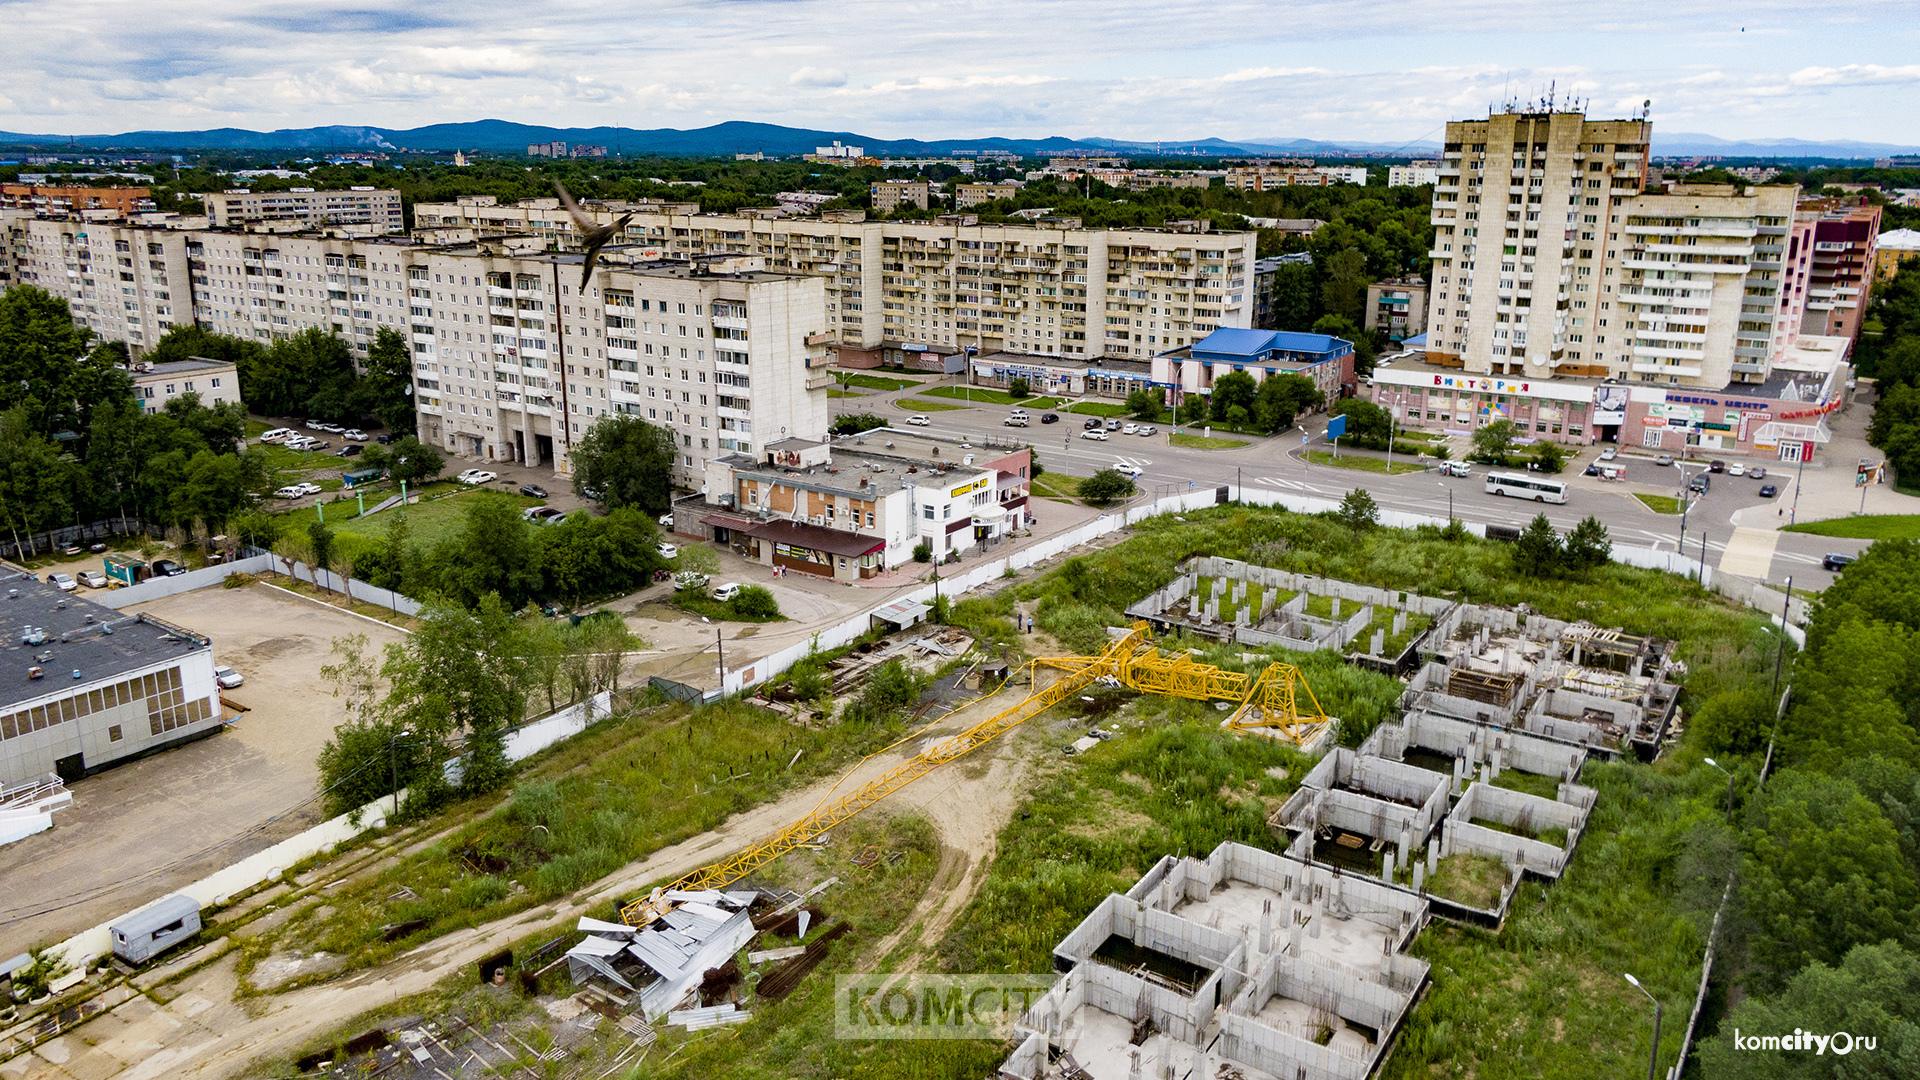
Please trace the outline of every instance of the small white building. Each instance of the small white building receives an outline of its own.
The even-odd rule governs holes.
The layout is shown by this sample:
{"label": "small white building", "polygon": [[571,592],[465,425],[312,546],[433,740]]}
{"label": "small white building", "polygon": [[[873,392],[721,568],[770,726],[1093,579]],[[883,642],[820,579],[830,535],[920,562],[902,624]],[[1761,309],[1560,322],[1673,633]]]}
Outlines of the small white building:
{"label": "small white building", "polygon": [[202,405],[209,406],[219,403],[237,403],[241,402],[236,365],[230,362],[195,357],[187,360],[152,364],[136,364],[132,369],[136,397],[144,412],[155,413],[163,410],[169,401],[187,394],[197,394]]}

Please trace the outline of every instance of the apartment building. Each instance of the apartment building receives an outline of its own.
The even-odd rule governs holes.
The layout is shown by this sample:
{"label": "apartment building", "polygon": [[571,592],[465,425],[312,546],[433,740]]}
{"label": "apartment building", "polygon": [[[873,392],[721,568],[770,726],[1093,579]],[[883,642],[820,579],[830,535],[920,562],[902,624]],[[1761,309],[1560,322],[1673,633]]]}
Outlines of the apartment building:
{"label": "apartment building", "polygon": [[1388,187],[1406,187],[1430,185],[1437,183],[1440,163],[1437,159],[1428,161],[1412,161],[1404,165],[1391,165],[1388,170]]}
{"label": "apartment building", "polygon": [[1019,181],[1007,180],[995,182],[958,183],[954,190],[954,208],[958,210],[970,208],[991,201],[1011,198],[1017,195],[1023,185]]}
{"label": "apartment building", "polygon": [[408,334],[410,320],[407,271],[417,246],[403,238],[365,239],[313,234],[188,230],[163,234],[181,237],[191,269],[191,320],[210,330],[265,343],[317,327],[343,338],[358,359],[364,359],[380,328]]}
{"label": "apartment building", "polygon": [[1385,333],[1389,341],[1397,343],[1419,335],[1424,331],[1427,309],[1427,287],[1425,282],[1416,277],[1376,282],[1369,285],[1365,302],[1364,325],[1367,330],[1375,330]]}
{"label": "apartment building", "polygon": [[[940,222],[868,221],[852,214],[811,219],[637,212],[625,231],[625,241],[667,257],[732,251],[762,257],[769,268],[820,276],[827,281],[827,327],[836,334],[841,364],[860,366],[965,348],[1078,358],[1146,358],[1197,340],[1219,326],[1251,326],[1255,234],[1161,229],[1089,230],[1072,223],[980,225],[960,218]],[[484,236],[526,231],[527,218],[486,199],[415,206],[416,223],[423,229],[465,229]],[[578,244],[570,229],[532,229],[562,247]],[[587,210],[598,222],[613,222],[614,210],[596,203]]]}
{"label": "apartment building", "polygon": [[1815,219],[1813,261],[1806,314],[1801,325],[1803,333],[1856,338],[1859,333],[1873,277],[1882,207],[1863,199],[1809,199],[1800,204],[1799,211]]}
{"label": "apartment building", "polygon": [[1313,255],[1309,252],[1296,252],[1288,254],[1261,258],[1256,261],[1254,272],[1254,309],[1252,327],[1266,329],[1290,329],[1279,325],[1278,298],[1281,267],[1289,265],[1313,266]]}
{"label": "apartment building", "polygon": [[869,190],[872,208],[877,214],[891,213],[905,204],[925,209],[929,206],[931,189],[927,180],[888,179],[872,183]]}
{"label": "apartment building", "polygon": [[196,357],[185,360],[153,364],[136,363],[132,372],[135,398],[144,412],[153,413],[163,411],[169,401],[190,394],[196,395],[201,405],[236,404],[241,402],[236,364]]}
{"label": "apartment building", "polygon": [[187,234],[114,222],[90,222],[58,218],[22,217],[6,212],[0,222],[9,238],[4,247],[12,263],[11,283],[37,286],[67,301],[74,320],[104,340],[125,342],[136,352],[153,345],[170,327],[195,321]]}
{"label": "apartment building", "polygon": [[1877,239],[1874,275],[1876,282],[1890,280],[1897,275],[1906,264],[1920,261],[1920,230],[1908,229],[1900,229],[1882,233]]}
{"label": "apartment building", "polygon": [[1234,166],[1226,171],[1224,182],[1229,189],[1256,192],[1294,186],[1327,186],[1343,183],[1365,186],[1368,172],[1364,166],[1305,166],[1270,163]]}
{"label": "apartment building", "polygon": [[77,216],[90,211],[105,212],[110,216],[126,217],[138,213],[151,211],[155,208],[149,187],[104,187],[0,182],[0,209],[17,209],[57,217]]}
{"label": "apartment building", "polygon": [[[503,205],[493,196],[462,196],[453,203],[416,205],[414,235],[430,240],[441,234],[455,234],[448,239],[531,234],[560,249],[577,246],[577,235],[569,214],[557,198],[534,198]],[[603,225],[626,213],[687,216],[699,214],[699,203],[655,200],[593,202],[589,211]]]}
{"label": "apartment building", "polygon": [[265,222],[294,222],[309,228],[346,225],[366,226],[379,233],[397,233],[406,231],[401,196],[397,190],[357,186],[346,190],[318,190],[311,188],[296,188],[285,191],[255,191],[240,189],[204,195],[203,202],[210,226],[217,228],[242,228]]}

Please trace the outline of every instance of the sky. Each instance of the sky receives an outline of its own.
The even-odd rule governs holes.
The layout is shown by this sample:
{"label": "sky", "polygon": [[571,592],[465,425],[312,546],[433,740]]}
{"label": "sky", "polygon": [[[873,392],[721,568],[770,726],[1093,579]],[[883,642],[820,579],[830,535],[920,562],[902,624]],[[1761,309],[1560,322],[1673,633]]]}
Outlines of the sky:
{"label": "sky", "polygon": [[341,123],[400,128],[489,117],[559,126],[695,127],[733,119],[856,132],[876,138],[1067,135],[1147,140],[1333,138],[1391,143],[1436,140],[1446,119],[1479,116],[1504,97],[1532,98],[1548,91],[1590,99],[1589,115],[1621,116],[1650,99],[1656,131],[1738,138],[1818,138],[1920,144],[1920,3],[1786,0],[1409,0],[1372,2],[1199,0],[659,0],[624,11],[606,3],[352,0],[349,4],[166,0],[0,0],[0,130],[62,134],[225,127],[264,129]]}

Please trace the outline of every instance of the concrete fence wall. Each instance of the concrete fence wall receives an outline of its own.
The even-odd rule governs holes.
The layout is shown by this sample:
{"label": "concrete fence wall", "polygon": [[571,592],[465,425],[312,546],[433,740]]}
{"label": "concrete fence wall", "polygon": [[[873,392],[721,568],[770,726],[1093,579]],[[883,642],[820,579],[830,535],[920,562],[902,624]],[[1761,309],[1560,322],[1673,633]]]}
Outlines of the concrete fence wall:
{"label": "concrete fence wall", "polygon": [[209,566],[172,577],[153,577],[134,585],[94,594],[88,598],[111,608],[120,609],[219,584],[232,575],[240,573],[256,574],[275,571],[274,556],[258,555]]}

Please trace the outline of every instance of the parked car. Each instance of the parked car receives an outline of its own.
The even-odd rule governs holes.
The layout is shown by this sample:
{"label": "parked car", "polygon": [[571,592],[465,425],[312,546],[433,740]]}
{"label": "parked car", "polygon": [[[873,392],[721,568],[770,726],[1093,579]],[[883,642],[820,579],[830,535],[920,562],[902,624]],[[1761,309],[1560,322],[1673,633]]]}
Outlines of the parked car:
{"label": "parked car", "polygon": [[596,502],[603,501],[604,496],[602,490],[591,487],[584,487],[580,489],[583,496]]}
{"label": "parked car", "polygon": [[1145,472],[1141,467],[1125,462],[1120,462],[1111,467],[1116,471],[1130,478],[1138,479]]}
{"label": "parked car", "polygon": [[1841,553],[1828,553],[1823,557],[1822,566],[1829,571],[1839,571],[1856,561],[1858,556]]}
{"label": "parked car", "polygon": [[673,575],[672,580],[676,591],[688,591],[704,588],[710,580],[706,574],[691,570],[679,572]]}
{"label": "parked car", "polygon": [[1692,477],[1688,485],[1691,490],[1703,496],[1707,494],[1710,488],[1710,477],[1704,473]]}
{"label": "parked car", "polygon": [[657,553],[664,559],[672,559],[677,557],[678,549],[676,545],[669,542],[661,541],[656,546]]}
{"label": "parked car", "polygon": [[1083,424],[1083,428],[1087,430],[1091,430],[1102,426],[1102,422],[1098,417],[1086,419]]}
{"label": "parked car", "polygon": [[295,485],[300,491],[302,495],[313,495],[320,494],[323,490],[318,484],[310,482],[301,482]]}
{"label": "parked car", "polygon": [[349,441],[362,442],[368,441],[369,437],[365,432],[359,429],[349,429],[342,433],[342,438]]}
{"label": "parked car", "polygon": [[363,448],[356,444],[347,444],[335,451],[336,456],[347,458],[358,456],[363,452]]}
{"label": "parked car", "polygon": [[1598,458],[1602,461],[1614,461],[1618,456],[1618,449],[1615,447],[1605,447]]}
{"label": "parked car", "polygon": [[530,522],[537,525],[557,525],[563,523],[566,518],[566,513],[552,507],[542,506],[529,509],[523,512],[523,517]]}
{"label": "parked car", "polygon": [[1761,498],[1775,498],[1778,494],[1778,488],[1776,484],[1768,483],[1761,486],[1758,493]]}
{"label": "parked car", "polygon": [[1714,473],[1722,473],[1726,471],[1727,465],[1725,461],[1716,459],[1709,462],[1709,472]]}
{"label": "parked car", "polygon": [[477,485],[489,483],[497,479],[497,474],[482,469],[469,469],[460,473],[456,478],[457,482],[464,484]]}
{"label": "parked car", "polygon": [[1761,479],[1767,477],[1767,469],[1763,466],[1752,466],[1747,471],[1747,475],[1752,478]]}
{"label": "parked car", "polygon": [[1601,468],[1597,461],[1586,465],[1583,471],[1583,475],[1590,476],[1597,476],[1601,475]]}
{"label": "parked car", "polygon": [[1121,422],[1118,418],[1110,417],[1105,419],[1104,424],[1105,430],[1110,431],[1120,430],[1121,426]]}
{"label": "parked car", "polygon": [[929,426],[930,420],[925,414],[913,414],[907,418],[906,423],[910,425],[919,426]]}
{"label": "parked car", "polygon": [[1157,434],[1157,428],[1153,425],[1141,425],[1136,433],[1141,436],[1152,436]]}
{"label": "parked car", "polygon": [[328,449],[331,445],[330,441],[324,440],[308,439],[301,449],[312,452],[322,451]]}
{"label": "parked car", "polygon": [[1656,461],[1656,465],[1664,467],[1670,467],[1675,465],[1675,459],[1673,455],[1664,453],[1657,456]]}
{"label": "parked car", "polygon": [[324,422],[312,419],[308,419],[303,423],[303,427],[313,430],[324,430],[325,426]]}
{"label": "parked car", "polygon": [[173,560],[165,559],[158,559],[151,564],[151,570],[154,576],[162,576],[166,577],[179,576],[187,573],[187,567]]}
{"label": "parked car", "polygon": [[1126,422],[1120,429],[1122,434],[1135,434],[1138,429],[1138,425],[1133,422]]}
{"label": "parked car", "polygon": [[1440,464],[1441,474],[1456,477],[1465,477],[1471,475],[1471,467],[1469,463],[1460,461],[1445,461]]}
{"label": "parked car", "polygon": [[1042,415],[1041,420],[1041,424],[1053,424],[1060,420],[1058,413],[1048,412]]}
{"label": "parked car", "polygon": [[1081,438],[1088,440],[1106,441],[1110,437],[1104,429],[1094,428],[1083,431]]}
{"label": "parked car", "polygon": [[717,601],[724,602],[731,601],[741,591],[741,586],[737,583],[727,582],[713,588],[710,594],[711,598]]}
{"label": "parked car", "polygon": [[289,499],[302,497],[305,492],[300,485],[287,485],[275,490],[274,497]]}
{"label": "parked car", "polygon": [[79,573],[76,578],[80,584],[90,588],[98,589],[107,587],[108,580],[102,571],[86,570]]}
{"label": "parked car", "polygon": [[243,675],[230,666],[218,666],[215,671],[216,684],[222,689],[233,689],[242,686],[246,680]]}
{"label": "parked car", "polygon": [[1729,476],[1740,477],[1746,475],[1747,471],[1745,465],[1738,462],[1730,464],[1726,470]]}
{"label": "parked car", "polygon": [[392,432],[384,432],[374,437],[374,441],[383,445],[391,444],[398,440],[401,436]]}
{"label": "parked car", "polygon": [[275,428],[262,433],[257,440],[262,443],[271,443],[283,441],[295,433],[289,428]]}
{"label": "parked car", "polygon": [[674,526],[674,516],[672,512],[668,512],[659,516],[657,520],[661,528],[671,530]]}
{"label": "parked car", "polygon": [[545,499],[549,497],[548,490],[536,484],[529,483],[519,486],[518,493],[523,496],[540,499]]}
{"label": "parked car", "polygon": [[61,591],[69,592],[77,590],[77,583],[71,575],[64,573],[50,573],[47,578],[47,582]]}
{"label": "parked car", "polygon": [[1003,426],[1027,427],[1031,425],[1028,417],[1024,415],[1009,415],[1003,419]]}

